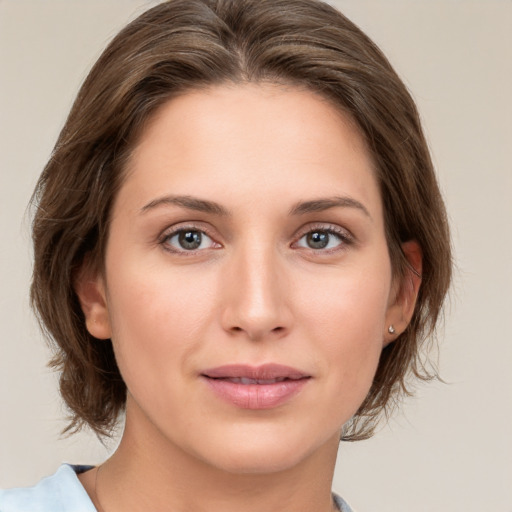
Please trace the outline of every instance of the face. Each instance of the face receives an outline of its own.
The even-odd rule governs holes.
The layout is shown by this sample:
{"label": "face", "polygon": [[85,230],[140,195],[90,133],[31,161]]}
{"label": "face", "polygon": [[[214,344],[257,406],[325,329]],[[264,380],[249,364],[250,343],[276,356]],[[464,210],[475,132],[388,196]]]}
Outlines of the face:
{"label": "face", "polygon": [[267,85],[218,86],[205,91],[188,93],[165,104],[148,126],[134,152],[113,209],[104,276],[95,279],[97,298],[90,300],[81,296],[89,330],[99,338],[112,338],[118,365],[128,388],[127,430],[133,429],[215,467],[232,471],[253,472],[283,469],[299,463],[338,438],[342,426],[356,412],[371,386],[383,345],[391,340],[386,328],[396,320],[398,306],[384,231],[381,198],[368,153],[355,125],[323,99],[305,90]]}

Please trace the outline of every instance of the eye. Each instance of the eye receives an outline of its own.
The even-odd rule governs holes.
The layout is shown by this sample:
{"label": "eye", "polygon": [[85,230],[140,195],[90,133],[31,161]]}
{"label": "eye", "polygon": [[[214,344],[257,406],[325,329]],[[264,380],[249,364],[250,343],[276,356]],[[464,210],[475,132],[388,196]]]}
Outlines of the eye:
{"label": "eye", "polygon": [[298,247],[316,250],[334,250],[344,245],[351,243],[351,239],[348,234],[329,228],[330,229],[325,228],[321,229],[314,229],[307,232],[297,241],[296,246]]}
{"label": "eye", "polygon": [[186,228],[184,229],[180,229],[166,235],[162,241],[166,248],[174,252],[188,252],[219,247],[219,245],[210,238],[205,232],[198,229],[190,228]]}

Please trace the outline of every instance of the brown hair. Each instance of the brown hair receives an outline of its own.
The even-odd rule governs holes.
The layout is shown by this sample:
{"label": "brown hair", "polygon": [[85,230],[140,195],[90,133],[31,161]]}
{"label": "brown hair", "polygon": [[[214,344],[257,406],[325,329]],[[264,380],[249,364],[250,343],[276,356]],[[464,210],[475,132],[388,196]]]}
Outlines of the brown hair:
{"label": "brown hair", "polygon": [[383,351],[373,385],[363,404],[344,432],[344,439],[355,440],[370,436],[380,414],[409,392],[410,376],[425,380],[437,374],[423,363],[421,347],[433,334],[451,278],[451,254],[446,214],[414,101],[382,53],[366,35],[334,8],[315,0],[172,0],[153,7],[123,29],[108,46],[90,72],[77,97],[51,157],[40,178],[33,199],[37,207],[33,224],[35,263],[31,293],[32,303],[56,353],[51,364],[60,370],[60,391],[71,413],[68,431],[76,431],[86,423],[99,434],[109,434],[125,405],[126,388],[116,364],[111,343],[94,339],[88,332],[72,282],[87,255],[87,264],[102,268],[111,205],[122,180],[125,164],[144,125],[159,106],[181,92],[227,82],[269,82],[295,84],[319,93],[350,114],[358,124],[376,164],[376,172],[382,195],[389,251],[395,275],[405,275],[407,265],[400,243],[413,239],[419,243],[423,256],[423,276],[414,315],[406,331]]}

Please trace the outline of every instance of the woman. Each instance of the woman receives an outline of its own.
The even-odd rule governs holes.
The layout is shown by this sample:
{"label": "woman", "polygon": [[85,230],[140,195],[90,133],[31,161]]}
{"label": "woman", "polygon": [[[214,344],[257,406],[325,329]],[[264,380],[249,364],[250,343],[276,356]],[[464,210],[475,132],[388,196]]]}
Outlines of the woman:
{"label": "woman", "polygon": [[108,435],[124,412],[126,422],[119,447],[109,460],[94,468],[64,466],[33,489],[0,492],[1,511],[32,509],[51,510],[255,510],[306,511],[351,510],[341,498],[330,494],[338,441],[369,438],[378,420],[407,390],[409,378],[431,379],[421,364],[420,349],[427,335],[432,335],[450,279],[450,246],[445,213],[414,103],[383,55],[365,35],[333,8],[313,0],[170,0],[151,9],[129,25],[111,42],[86,79],[37,187],[34,226],[35,262],[32,299],[43,325],[55,343],[54,365],[61,371],[61,393],[72,414],[69,432],[87,425],[100,435]]}

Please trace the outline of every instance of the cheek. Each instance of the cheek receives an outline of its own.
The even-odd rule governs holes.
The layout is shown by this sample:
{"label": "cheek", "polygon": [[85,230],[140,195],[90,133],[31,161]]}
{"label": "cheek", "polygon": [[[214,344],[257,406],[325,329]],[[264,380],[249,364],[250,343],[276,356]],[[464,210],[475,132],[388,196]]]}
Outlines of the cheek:
{"label": "cheek", "polygon": [[383,345],[386,314],[391,280],[391,270],[382,272],[362,272],[346,273],[334,279],[326,279],[322,286],[307,287],[315,292],[310,294],[310,300],[302,302],[302,310],[306,320],[305,324],[309,330],[308,337],[313,338],[324,354],[325,367],[324,371],[332,376],[331,383],[335,392],[336,387],[341,385],[345,393],[353,392],[364,397],[374,377]]}
{"label": "cheek", "polygon": [[326,340],[337,338],[366,340],[371,344],[376,337],[382,341],[383,327],[388,305],[391,282],[391,271],[384,267],[382,271],[365,268],[350,271],[344,269],[338,273],[322,276],[316,276],[309,280],[303,280],[302,289],[298,291],[298,296],[303,298],[301,302],[301,307],[305,315],[310,318],[309,325],[320,328],[326,335]]}
{"label": "cheek", "polygon": [[124,264],[111,273],[112,278],[108,284],[109,298],[109,311],[112,329],[112,338],[117,361],[123,377],[129,386],[140,382],[149,386],[151,381],[162,379],[171,381],[179,372],[186,371],[183,365],[188,359],[187,355],[195,351],[200,340],[204,338],[204,332],[211,318],[212,312],[212,295],[209,284],[202,279],[200,286],[197,280],[188,277],[186,272],[175,273],[146,266],[143,271],[138,265]]}

